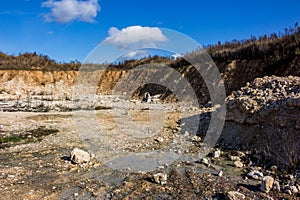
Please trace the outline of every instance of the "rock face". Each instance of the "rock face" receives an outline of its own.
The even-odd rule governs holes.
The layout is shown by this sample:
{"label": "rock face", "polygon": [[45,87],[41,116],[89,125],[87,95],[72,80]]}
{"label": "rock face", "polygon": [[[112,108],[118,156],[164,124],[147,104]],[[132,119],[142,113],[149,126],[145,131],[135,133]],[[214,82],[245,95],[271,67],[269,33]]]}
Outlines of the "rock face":
{"label": "rock face", "polygon": [[262,181],[261,189],[262,191],[267,193],[272,189],[274,181],[274,178],[270,176],[265,176]]}
{"label": "rock face", "polygon": [[72,150],[71,155],[71,161],[77,164],[86,163],[84,162],[89,162],[91,158],[89,153],[80,149],[76,148]]}
{"label": "rock face", "polygon": [[[256,149],[260,152],[264,153],[264,156],[269,156],[269,159],[275,164],[287,165],[289,166],[294,165],[299,161],[300,149],[300,119],[296,116],[300,116],[300,78],[291,76],[287,77],[281,77],[271,76],[273,77],[256,78],[253,83],[249,83],[244,87],[228,96],[226,101],[227,107],[227,111],[226,122],[222,133],[219,142],[224,148],[232,148],[246,150],[251,150]],[[259,158],[256,162],[260,162]]]}

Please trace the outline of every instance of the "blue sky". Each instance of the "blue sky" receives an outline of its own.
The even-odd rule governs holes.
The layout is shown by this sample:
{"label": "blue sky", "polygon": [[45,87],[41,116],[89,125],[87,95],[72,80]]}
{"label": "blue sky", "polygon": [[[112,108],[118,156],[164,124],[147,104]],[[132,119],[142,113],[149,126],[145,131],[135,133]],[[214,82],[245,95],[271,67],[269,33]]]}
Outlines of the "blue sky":
{"label": "blue sky", "polygon": [[[300,0],[290,0],[282,1],[272,0],[261,1],[256,0],[248,1],[234,0],[230,1],[219,1],[213,0],[209,1],[191,0],[182,1],[154,0],[149,1],[139,0],[128,0],[124,1],[116,0],[40,0],[0,0],[0,52],[17,55],[26,52],[35,52],[46,55],[58,61],[67,62],[71,60],[77,60],[82,61],[100,42],[107,41],[109,37],[121,33],[126,33],[129,27],[135,27],[141,31],[147,30],[143,27],[160,27],[171,29],[182,33],[192,38],[200,44],[205,45],[227,40],[248,38],[252,35],[258,36],[267,33],[278,32],[300,21]],[[164,38],[152,28],[148,34],[157,33],[157,39],[163,42]]]}

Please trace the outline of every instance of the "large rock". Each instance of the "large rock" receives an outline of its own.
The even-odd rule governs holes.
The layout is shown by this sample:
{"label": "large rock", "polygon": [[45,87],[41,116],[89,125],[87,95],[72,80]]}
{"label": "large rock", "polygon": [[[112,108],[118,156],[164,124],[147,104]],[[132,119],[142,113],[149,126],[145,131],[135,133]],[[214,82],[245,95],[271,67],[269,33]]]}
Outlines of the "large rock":
{"label": "large rock", "polygon": [[262,191],[267,193],[272,189],[274,181],[274,178],[270,176],[265,176],[262,181],[261,189]]}
{"label": "large rock", "polygon": [[89,153],[83,150],[76,148],[72,150],[71,155],[71,161],[77,164],[86,163],[84,162],[89,162],[91,158]]}

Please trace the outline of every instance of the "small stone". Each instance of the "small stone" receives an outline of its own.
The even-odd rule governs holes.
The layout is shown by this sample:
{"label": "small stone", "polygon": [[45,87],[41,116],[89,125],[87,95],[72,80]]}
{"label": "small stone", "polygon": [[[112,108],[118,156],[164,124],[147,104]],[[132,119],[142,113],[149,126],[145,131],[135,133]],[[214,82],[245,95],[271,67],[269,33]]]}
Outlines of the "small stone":
{"label": "small stone", "polygon": [[280,191],[280,185],[278,181],[276,179],[273,184],[273,190],[278,191]]}
{"label": "small stone", "polygon": [[154,141],[157,141],[159,143],[163,143],[164,142],[164,138],[162,137],[158,137],[154,139],[156,140]]}
{"label": "small stone", "polygon": [[193,135],[192,141],[195,142],[200,142],[201,141],[201,137],[196,135],[194,137]]}
{"label": "small stone", "polygon": [[77,164],[89,162],[90,160],[90,154],[87,152],[83,150],[76,148],[72,150],[71,155],[71,161]]}
{"label": "small stone", "polygon": [[223,171],[221,169],[218,173],[218,176],[221,176],[219,177],[223,176]]}
{"label": "small stone", "polygon": [[294,176],[290,174],[289,173],[286,177],[290,180],[293,180],[294,178]]}
{"label": "small stone", "polygon": [[159,184],[164,185],[167,183],[167,174],[165,173],[156,173],[158,174],[154,174],[153,177],[154,181]]}
{"label": "small stone", "polygon": [[219,158],[221,155],[221,150],[217,150],[213,152],[212,155],[213,158]]}
{"label": "small stone", "polygon": [[240,168],[242,168],[244,166],[242,162],[238,160],[235,160],[237,161],[233,161],[235,162],[233,163],[235,167]]}
{"label": "small stone", "polygon": [[187,137],[190,135],[188,131],[185,131],[184,136]]}
{"label": "small stone", "polygon": [[277,171],[278,167],[276,165],[272,165],[270,169],[273,171]]}
{"label": "small stone", "polygon": [[240,157],[236,156],[230,156],[230,160],[233,161],[240,161],[242,159]]}
{"label": "small stone", "polygon": [[245,155],[245,153],[241,151],[237,151],[238,158],[239,157],[244,157]]}
{"label": "small stone", "polygon": [[286,193],[290,195],[292,195],[292,194],[291,190],[287,189],[286,188],[285,193]]}
{"label": "small stone", "polygon": [[291,192],[295,194],[299,192],[296,186],[290,186],[290,188]]}
{"label": "small stone", "polygon": [[209,162],[207,158],[202,158],[200,162],[203,164],[208,165],[209,165]]}
{"label": "small stone", "polygon": [[235,191],[229,191],[228,193],[227,191],[226,198],[228,200],[241,200],[246,198],[245,195],[239,192]]}
{"label": "small stone", "polygon": [[264,192],[268,193],[271,189],[273,187],[274,179],[273,177],[269,176],[265,176],[262,181],[261,190]]}
{"label": "small stone", "polygon": [[259,171],[255,170],[250,172],[247,174],[248,177],[254,179],[258,179],[263,177],[263,173]]}

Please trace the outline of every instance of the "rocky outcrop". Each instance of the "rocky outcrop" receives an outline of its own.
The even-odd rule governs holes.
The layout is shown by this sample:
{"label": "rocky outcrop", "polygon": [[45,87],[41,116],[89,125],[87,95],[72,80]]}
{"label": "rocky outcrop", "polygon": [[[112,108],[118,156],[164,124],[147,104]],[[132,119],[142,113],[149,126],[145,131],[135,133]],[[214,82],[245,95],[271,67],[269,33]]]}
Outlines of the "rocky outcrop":
{"label": "rocky outcrop", "polygon": [[224,147],[228,148],[256,150],[262,154],[258,156],[256,162],[264,162],[266,158],[273,163],[291,166],[296,166],[300,159],[300,122],[299,118],[300,114],[300,78],[292,76],[286,77],[282,77],[270,76],[272,77],[257,78],[251,83],[237,91],[233,92],[227,99],[227,113],[226,122],[219,143]]}

